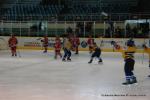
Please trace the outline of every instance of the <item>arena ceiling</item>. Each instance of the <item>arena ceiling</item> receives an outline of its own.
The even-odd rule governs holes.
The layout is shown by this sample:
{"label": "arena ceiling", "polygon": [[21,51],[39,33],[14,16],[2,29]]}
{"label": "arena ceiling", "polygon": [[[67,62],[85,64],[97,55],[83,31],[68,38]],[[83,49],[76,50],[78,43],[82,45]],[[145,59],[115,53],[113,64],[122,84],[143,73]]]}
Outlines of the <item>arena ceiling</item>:
{"label": "arena ceiling", "polygon": [[[6,4],[10,3],[8,4],[14,3],[18,1],[35,1],[33,0],[0,0],[0,5]],[[96,1],[109,2],[121,1],[124,2],[137,2],[141,0],[94,0]],[[75,0],[76,1],[95,1],[93,0]],[[69,2],[70,0],[68,0]],[[70,1],[74,1],[72,0]],[[41,1],[42,1],[43,0],[41,0]],[[60,0],[60,1],[61,1],[62,0]],[[67,1],[67,0],[66,0],[66,1]]]}
{"label": "arena ceiling", "polygon": [[[112,3],[122,2],[122,3],[124,2],[127,3],[127,2],[133,2],[133,3],[141,4],[142,1],[142,5],[147,4],[147,3],[150,3],[150,0],[63,0],[63,1],[100,1],[100,2],[106,2],[106,3],[108,2],[111,3],[112,2]],[[0,0],[0,7],[2,7],[2,5],[5,5],[5,4],[14,4],[14,3],[17,3],[17,1],[19,1],[19,2],[26,2],[29,1],[30,2],[30,1],[36,1],[36,0]],[[40,1],[40,0],[39,1]],[[42,1],[42,0],[41,0]],[[59,1],[59,0],[58,1]],[[61,1],[61,0],[60,0]]]}

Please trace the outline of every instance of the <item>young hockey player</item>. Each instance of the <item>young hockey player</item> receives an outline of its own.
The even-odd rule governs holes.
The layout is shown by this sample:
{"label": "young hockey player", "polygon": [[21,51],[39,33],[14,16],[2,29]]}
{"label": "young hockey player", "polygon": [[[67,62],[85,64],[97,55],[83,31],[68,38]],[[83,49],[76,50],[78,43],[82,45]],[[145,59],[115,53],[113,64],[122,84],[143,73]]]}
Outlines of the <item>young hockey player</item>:
{"label": "young hockey player", "polygon": [[97,45],[95,42],[93,45],[94,51],[91,57],[91,60],[87,63],[92,63],[93,59],[94,57],[95,59],[95,57],[99,59],[98,63],[102,63],[102,60],[100,56],[101,54],[101,50]]}
{"label": "young hockey player", "polygon": [[128,43],[125,45],[130,46],[132,47],[136,45],[135,44],[133,38],[130,38],[127,42]]}
{"label": "young hockey player", "polygon": [[57,59],[58,54],[62,59],[61,48],[61,41],[59,37],[60,36],[56,36],[54,47],[55,49],[55,57],[53,58]]}
{"label": "young hockey player", "polygon": [[44,43],[43,44],[44,49],[43,53],[47,53],[48,47],[48,38],[46,34],[43,38],[44,39],[40,41]]}
{"label": "young hockey player", "polygon": [[134,53],[136,52],[136,48],[134,44],[130,45],[127,45],[127,49],[125,50],[114,41],[112,41],[111,44],[115,47],[116,51],[121,52],[125,62],[124,67],[124,69],[126,80],[127,81],[121,84],[126,85],[137,83],[136,77],[135,77],[133,72],[134,70],[134,66],[135,62],[134,57]]}
{"label": "young hockey player", "polygon": [[87,43],[89,46],[89,53],[92,53],[93,51],[93,46],[94,40],[91,35],[90,35],[87,41]]}
{"label": "young hockey player", "polygon": [[68,36],[69,40],[71,42],[72,48],[71,46],[71,51],[75,51],[74,40],[74,35],[73,34],[69,34]]}
{"label": "young hockey player", "polygon": [[12,33],[11,36],[8,41],[9,46],[11,50],[12,56],[17,56],[16,50],[17,48],[18,41],[16,37],[15,37]]}
{"label": "young hockey player", "polygon": [[62,61],[66,61],[66,57],[67,57],[67,60],[70,61],[71,61],[71,50],[72,46],[71,39],[69,37],[66,39],[64,39],[64,43],[63,46],[64,44],[63,50],[64,48],[64,55]]}
{"label": "young hockey player", "polygon": [[80,42],[79,38],[75,35],[74,36],[73,42],[73,46],[75,49],[75,54],[78,54],[79,52],[78,48],[80,44]]}
{"label": "young hockey player", "polygon": [[[143,48],[144,46],[144,50],[147,54],[148,52],[149,58],[149,69],[150,67],[150,48],[148,48],[144,43]],[[150,77],[150,75],[147,76]]]}

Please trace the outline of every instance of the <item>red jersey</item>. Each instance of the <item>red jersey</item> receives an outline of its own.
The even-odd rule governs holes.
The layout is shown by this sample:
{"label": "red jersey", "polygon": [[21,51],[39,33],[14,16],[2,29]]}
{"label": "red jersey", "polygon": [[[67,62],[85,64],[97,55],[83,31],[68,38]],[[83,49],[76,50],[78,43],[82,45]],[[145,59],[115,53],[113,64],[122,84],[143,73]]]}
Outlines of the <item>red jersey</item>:
{"label": "red jersey", "polygon": [[55,43],[60,43],[61,45],[61,40],[58,38],[56,38],[55,41]]}
{"label": "red jersey", "polygon": [[56,38],[55,41],[55,46],[54,44],[55,50],[60,50],[61,48],[61,40],[58,38]]}
{"label": "red jersey", "polygon": [[48,37],[44,37],[43,42],[44,44],[48,44]]}
{"label": "red jersey", "polygon": [[94,39],[93,38],[89,38],[87,42],[89,46],[92,46],[94,43]]}
{"label": "red jersey", "polygon": [[73,44],[76,46],[80,45],[80,41],[78,37],[75,37],[73,40]]}
{"label": "red jersey", "polygon": [[15,37],[11,37],[8,42],[9,43],[9,47],[16,47],[16,46],[18,42],[17,38]]}
{"label": "red jersey", "polygon": [[48,37],[44,36],[44,39],[40,41],[43,42],[43,46],[46,47],[48,46]]}

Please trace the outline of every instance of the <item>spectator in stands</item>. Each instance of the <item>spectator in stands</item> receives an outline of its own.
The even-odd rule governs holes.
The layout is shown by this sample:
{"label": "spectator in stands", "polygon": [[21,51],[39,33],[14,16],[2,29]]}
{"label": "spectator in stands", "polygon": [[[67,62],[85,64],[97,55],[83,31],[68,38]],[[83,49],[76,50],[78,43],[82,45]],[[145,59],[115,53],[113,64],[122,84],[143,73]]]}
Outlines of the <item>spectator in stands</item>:
{"label": "spectator in stands", "polygon": [[139,30],[138,28],[137,37],[140,38],[144,35],[143,34],[141,27]]}
{"label": "spectator in stands", "polygon": [[70,27],[67,28],[67,33],[72,33],[72,28]]}
{"label": "spectator in stands", "polygon": [[132,30],[133,35],[132,33],[133,37],[136,37],[137,31],[137,27],[134,27]]}
{"label": "spectator in stands", "polygon": [[111,36],[111,30],[109,26],[106,30],[105,36],[106,38],[110,38]]}
{"label": "spectator in stands", "polygon": [[119,26],[115,29],[116,35],[116,36],[114,37],[119,38],[121,37],[121,28]]}
{"label": "spectator in stands", "polygon": [[132,32],[131,29],[130,25],[128,23],[126,26],[126,37],[130,37],[130,33]]}

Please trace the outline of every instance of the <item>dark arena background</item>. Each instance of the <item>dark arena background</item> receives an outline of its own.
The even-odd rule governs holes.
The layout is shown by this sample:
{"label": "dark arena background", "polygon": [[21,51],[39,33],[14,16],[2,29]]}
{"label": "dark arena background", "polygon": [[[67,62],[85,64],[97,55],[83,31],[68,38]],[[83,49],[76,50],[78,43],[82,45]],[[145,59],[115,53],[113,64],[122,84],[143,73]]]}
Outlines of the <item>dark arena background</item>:
{"label": "dark arena background", "polygon": [[[149,100],[150,96],[150,20],[150,0],[0,0],[0,100]],[[95,52],[100,53],[100,57],[94,58]],[[134,75],[128,75],[130,70],[132,70],[131,74],[134,73]],[[134,59],[135,64],[131,65]],[[136,82],[132,80],[136,77]],[[101,58],[102,62],[99,62]]]}

